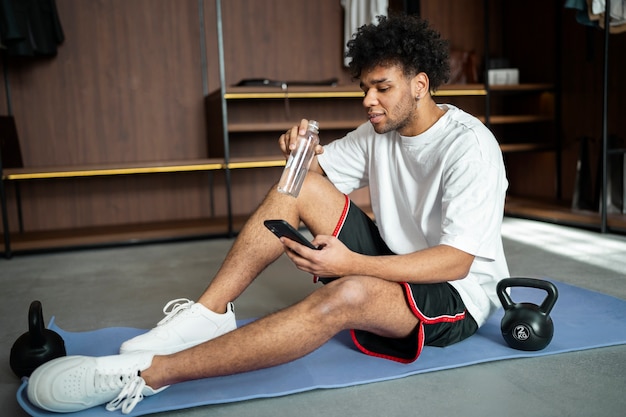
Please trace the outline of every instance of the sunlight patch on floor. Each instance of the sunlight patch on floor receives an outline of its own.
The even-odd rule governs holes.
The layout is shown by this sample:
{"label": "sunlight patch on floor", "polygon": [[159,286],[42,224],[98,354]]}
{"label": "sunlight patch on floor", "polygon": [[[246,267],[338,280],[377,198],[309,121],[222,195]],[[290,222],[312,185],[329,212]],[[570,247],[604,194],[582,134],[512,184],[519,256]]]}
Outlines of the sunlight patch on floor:
{"label": "sunlight patch on floor", "polygon": [[559,255],[564,256],[583,262],[608,269],[626,275],[626,238],[615,235],[604,235],[593,232],[541,222],[510,218],[505,218],[502,227],[502,234],[505,238],[536,247]]}

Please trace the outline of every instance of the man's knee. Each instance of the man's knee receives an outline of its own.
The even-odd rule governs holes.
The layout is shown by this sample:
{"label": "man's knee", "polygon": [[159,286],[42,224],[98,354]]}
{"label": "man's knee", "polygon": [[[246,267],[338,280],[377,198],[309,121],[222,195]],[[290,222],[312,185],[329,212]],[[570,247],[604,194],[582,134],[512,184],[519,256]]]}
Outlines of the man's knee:
{"label": "man's knee", "polygon": [[330,190],[333,190],[339,193],[335,186],[324,176],[316,172],[309,172],[306,176],[302,188],[302,192],[310,193],[311,194],[326,193]]}
{"label": "man's knee", "polygon": [[365,284],[366,279],[359,277],[343,277],[327,283],[325,289],[327,294],[325,298],[325,311],[337,314],[344,310],[354,312],[367,305],[370,295],[367,287]]}

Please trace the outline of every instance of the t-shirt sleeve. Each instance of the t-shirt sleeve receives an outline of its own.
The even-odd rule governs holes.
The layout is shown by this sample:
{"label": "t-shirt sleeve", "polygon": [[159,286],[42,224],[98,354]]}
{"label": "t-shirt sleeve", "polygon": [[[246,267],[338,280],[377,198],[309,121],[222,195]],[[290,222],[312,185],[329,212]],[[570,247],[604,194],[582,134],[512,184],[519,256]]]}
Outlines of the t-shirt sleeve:
{"label": "t-shirt sleeve", "polygon": [[505,176],[499,148],[493,149],[498,144],[488,144],[487,148],[475,147],[473,151],[463,153],[444,173],[444,181],[442,201],[442,234],[440,243],[452,246],[469,253],[483,260],[492,261],[496,258],[498,251],[497,243],[501,233],[500,227],[504,209],[504,197],[508,183]]}
{"label": "t-shirt sleeve", "polygon": [[318,162],[332,183],[342,192],[347,194],[368,184],[368,173],[369,163],[367,134],[368,136],[368,122],[355,130],[349,133],[345,137],[336,140],[324,146],[324,153],[318,156]]}

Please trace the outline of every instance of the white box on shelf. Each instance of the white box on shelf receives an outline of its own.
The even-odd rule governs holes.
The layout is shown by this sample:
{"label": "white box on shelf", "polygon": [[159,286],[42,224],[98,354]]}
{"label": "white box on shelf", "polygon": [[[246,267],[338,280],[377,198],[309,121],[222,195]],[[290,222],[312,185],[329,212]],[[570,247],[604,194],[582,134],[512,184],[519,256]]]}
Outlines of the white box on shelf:
{"label": "white box on shelf", "polygon": [[519,70],[516,68],[505,68],[503,69],[492,69],[488,70],[488,81],[490,85],[502,85],[519,84]]}

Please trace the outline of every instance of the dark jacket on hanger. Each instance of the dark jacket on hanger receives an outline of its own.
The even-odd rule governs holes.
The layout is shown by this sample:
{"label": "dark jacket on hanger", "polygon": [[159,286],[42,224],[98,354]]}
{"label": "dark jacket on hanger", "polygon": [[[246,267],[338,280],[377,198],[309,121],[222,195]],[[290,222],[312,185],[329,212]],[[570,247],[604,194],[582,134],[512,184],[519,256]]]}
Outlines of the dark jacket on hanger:
{"label": "dark jacket on hanger", "polygon": [[55,56],[57,52],[57,46],[64,41],[64,35],[56,7],[55,0],[0,0],[0,40],[2,47],[6,49],[11,56]]}

